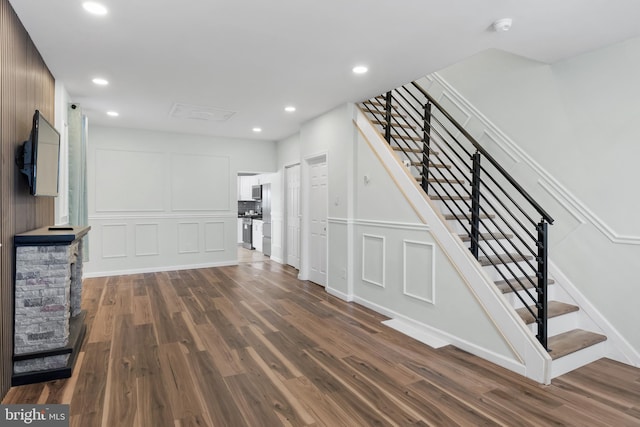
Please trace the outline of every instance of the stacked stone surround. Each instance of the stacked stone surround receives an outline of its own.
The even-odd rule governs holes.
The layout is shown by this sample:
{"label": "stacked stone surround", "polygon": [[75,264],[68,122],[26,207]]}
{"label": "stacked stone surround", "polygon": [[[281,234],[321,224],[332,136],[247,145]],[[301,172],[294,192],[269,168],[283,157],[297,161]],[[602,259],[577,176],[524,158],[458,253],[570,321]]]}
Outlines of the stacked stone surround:
{"label": "stacked stone surround", "polygon": [[[69,343],[69,325],[70,317],[79,315],[81,311],[80,305],[82,289],[82,239],[78,239],[66,244],[40,242],[33,245],[16,246],[16,270],[14,295],[15,301],[14,322],[14,355],[18,356],[55,350],[66,347]],[[14,361],[14,374],[62,368],[66,366],[71,355],[67,353]]]}

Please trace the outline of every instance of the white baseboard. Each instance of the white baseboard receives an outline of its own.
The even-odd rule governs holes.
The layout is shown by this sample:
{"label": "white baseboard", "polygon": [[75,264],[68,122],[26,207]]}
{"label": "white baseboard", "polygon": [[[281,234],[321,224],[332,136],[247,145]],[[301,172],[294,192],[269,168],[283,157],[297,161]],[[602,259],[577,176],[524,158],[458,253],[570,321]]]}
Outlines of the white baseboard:
{"label": "white baseboard", "polygon": [[384,321],[382,323],[402,333],[435,349],[443,347],[450,344],[450,343],[437,337],[432,333],[424,328],[417,327],[413,324],[408,322],[405,320],[396,318]]}
{"label": "white baseboard", "polygon": [[95,278],[102,277],[126,275],[172,271],[219,267],[239,265],[236,259],[235,261],[229,261],[213,263],[186,265],[169,266],[155,267],[141,268],[122,270],[116,270],[100,272],[83,273],[83,278]]}
{"label": "white baseboard", "polygon": [[392,319],[383,322],[383,323],[409,336],[434,348],[438,348],[447,345],[452,345],[518,374],[526,376],[527,372],[526,366],[518,361],[496,353],[454,336],[448,333],[409,318],[401,314],[388,309],[365,299],[355,296],[353,301]]}
{"label": "white baseboard", "polygon": [[343,300],[349,302],[353,302],[353,296],[338,290],[328,287],[325,288],[326,292]]}

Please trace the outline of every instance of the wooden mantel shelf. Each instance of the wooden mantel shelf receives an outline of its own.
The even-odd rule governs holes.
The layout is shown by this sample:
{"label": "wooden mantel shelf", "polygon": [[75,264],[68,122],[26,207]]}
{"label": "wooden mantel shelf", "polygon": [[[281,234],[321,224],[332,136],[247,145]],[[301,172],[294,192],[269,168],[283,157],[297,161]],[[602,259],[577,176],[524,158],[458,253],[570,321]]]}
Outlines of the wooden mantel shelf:
{"label": "wooden mantel shelf", "polygon": [[56,245],[67,245],[87,234],[91,227],[89,226],[52,226],[50,227],[44,227],[15,235],[14,238],[14,246]]}

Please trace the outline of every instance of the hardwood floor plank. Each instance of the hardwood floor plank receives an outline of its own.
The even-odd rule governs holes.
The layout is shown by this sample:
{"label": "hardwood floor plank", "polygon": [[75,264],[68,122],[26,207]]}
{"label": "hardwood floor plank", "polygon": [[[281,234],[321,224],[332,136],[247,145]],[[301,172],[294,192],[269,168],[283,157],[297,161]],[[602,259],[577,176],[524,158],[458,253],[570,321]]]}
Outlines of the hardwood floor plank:
{"label": "hardwood floor plank", "polygon": [[500,425],[498,422],[486,416],[463,401],[458,400],[425,380],[421,380],[408,386],[410,390],[420,396],[424,401],[433,411],[434,419],[426,421],[440,425],[479,426],[479,425],[488,426]]}
{"label": "hardwood floor plank", "polygon": [[196,333],[192,333],[192,329],[195,330],[190,318],[186,312],[180,313],[172,313],[172,319],[175,330],[179,337],[178,342],[185,353],[186,352],[196,352],[204,350],[204,346],[198,335]]}
{"label": "hardwood floor plank", "polygon": [[[137,396],[136,400],[138,409],[133,426],[138,427],[161,426],[168,426],[173,425],[174,416],[172,410],[172,401],[168,398],[161,374],[156,374],[138,377],[136,380],[136,386]],[[128,427],[122,423],[120,427]]]}
{"label": "hardwood floor plank", "polygon": [[99,342],[95,343],[85,343],[83,349],[83,369],[79,372],[75,389],[72,398],[72,404],[70,408],[70,415],[80,415],[82,421],[87,423],[83,425],[100,425],[101,422],[106,388],[108,379],[108,370],[111,342]]}
{"label": "hardwood floor plank", "polygon": [[103,425],[110,426],[133,426],[137,411],[137,381],[135,373],[135,363],[133,357],[122,356],[123,357],[112,360],[108,381],[113,385],[108,389],[109,397],[109,406],[103,417]]}
{"label": "hardwood floor plank", "polygon": [[134,332],[136,337],[134,351],[136,363],[136,378],[153,375],[157,376],[161,375],[161,368],[156,335],[153,325],[149,324],[134,326]]}
{"label": "hardwood floor plank", "polygon": [[230,396],[237,405],[246,421],[243,425],[260,427],[258,426],[270,427],[282,425],[277,415],[273,410],[269,401],[265,400],[265,396],[261,394],[258,388],[254,386],[251,378],[246,373],[227,377],[223,378],[230,392]]}
{"label": "hardwood floor plank", "polygon": [[161,344],[158,351],[160,356],[161,372],[163,380],[163,386],[171,403],[172,413],[176,419],[181,419],[194,414],[200,414],[201,410],[198,397],[196,393],[196,388],[190,371],[191,369],[183,352],[178,343],[171,343],[169,344]]}
{"label": "hardwood floor plank", "polygon": [[202,397],[203,401],[203,409],[207,412],[213,426],[240,426],[245,425],[246,421],[236,403],[233,399],[229,398],[230,392],[225,382],[221,373],[217,368],[209,352],[205,351],[202,352],[192,353],[186,356],[192,367],[199,393]]}
{"label": "hardwood floor plank", "polygon": [[134,318],[133,320],[135,325],[140,325],[149,324],[153,323],[153,319],[151,307],[151,303],[145,291],[145,295],[135,296],[133,298],[133,306]]}
{"label": "hardwood floor plank", "polygon": [[307,352],[316,363],[336,378],[356,397],[362,402],[362,406],[373,418],[377,418],[379,423],[383,419],[391,424],[397,422],[403,425],[413,425],[422,417],[407,405],[401,404],[398,399],[393,399],[378,386],[375,382],[371,381],[347,364],[337,358],[328,352],[321,348],[307,350]]}
{"label": "hardwood floor plank", "polygon": [[224,340],[217,328],[210,324],[196,325],[196,330],[200,337],[206,350],[211,356],[214,361],[217,368],[223,377],[237,375],[244,373],[244,369],[240,362],[240,359],[236,350],[229,347]]}
{"label": "hardwood floor plank", "polygon": [[257,353],[264,362],[273,371],[283,379],[290,379],[295,376],[289,368],[290,364],[281,363],[282,361],[272,350],[273,346],[269,346],[258,336],[262,333],[256,330],[256,328],[251,326],[244,326],[242,329],[242,334],[249,345],[252,352]]}
{"label": "hardwood floor plank", "polygon": [[129,356],[133,356],[135,354],[136,342],[136,331],[134,325],[133,314],[126,314],[122,315],[116,315],[114,322],[114,337],[111,348],[111,358],[116,359]]}
{"label": "hardwood floor plank", "polygon": [[341,405],[329,397],[329,395],[321,391],[307,378],[303,376],[286,381],[285,384],[292,394],[299,397],[301,406],[315,419],[315,424],[319,426],[333,427],[336,426],[346,426],[351,425],[353,421],[349,414],[342,409]]}
{"label": "hardwood floor plank", "polygon": [[512,426],[640,426],[640,370],[605,358],[554,380],[546,387],[449,345],[435,350],[380,323],[387,318],[359,305],[339,300],[314,283],[297,280],[297,270],[266,259],[236,266],[85,279],[82,308],[87,311],[87,335],[71,379],[11,388],[2,403],[70,403],[70,425],[83,427],[218,426],[230,427],[277,426],[326,426],[330,427],[384,425],[447,426],[495,425]]}

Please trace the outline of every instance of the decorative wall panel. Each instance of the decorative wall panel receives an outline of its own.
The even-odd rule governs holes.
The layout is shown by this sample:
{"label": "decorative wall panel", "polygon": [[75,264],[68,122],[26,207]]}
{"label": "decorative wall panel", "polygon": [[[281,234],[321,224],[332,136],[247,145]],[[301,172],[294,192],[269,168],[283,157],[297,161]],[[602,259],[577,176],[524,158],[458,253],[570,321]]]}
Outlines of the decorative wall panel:
{"label": "decorative wall panel", "polygon": [[[230,190],[231,186],[230,161],[228,157],[184,154],[171,154],[171,211],[225,211],[230,210]],[[215,187],[217,191],[210,191]],[[214,187],[211,183],[217,183]]]}
{"label": "decorative wall panel", "polygon": [[195,253],[199,252],[199,223],[178,223],[178,253],[183,254],[191,253]]}
{"label": "decorative wall panel", "polygon": [[102,253],[102,258],[122,258],[127,257],[127,224],[110,224],[108,225],[103,225],[101,229]]}
{"label": "decorative wall panel", "polygon": [[152,224],[135,224],[135,256],[150,256],[159,255],[159,224],[156,223]]}
{"label": "decorative wall panel", "polygon": [[430,303],[435,304],[435,255],[436,249],[434,244],[430,243],[405,240],[403,242],[403,293],[408,296]]}
{"label": "decorative wall panel", "polygon": [[385,237],[365,234],[364,233],[362,238],[363,252],[363,260],[362,264],[363,268],[362,275],[362,280],[368,283],[385,288]]}
{"label": "decorative wall panel", "polygon": [[224,222],[220,221],[221,222],[208,222],[204,224],[205,238],[205,251],[210,252],[225,251],[225,235],[224,230],[225,226]]}
{"label": "decorative wall panel", "polygon": [[164,209],[163,202],[166,174],[163,154],[159,153],[106,149],[98,149],[95,154],[96,158],[95,185],[101,191],[95,191],[95,212],[145,212],[160,211]]}

